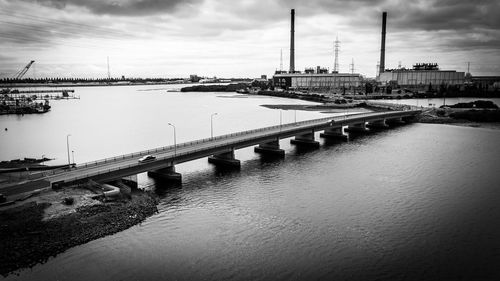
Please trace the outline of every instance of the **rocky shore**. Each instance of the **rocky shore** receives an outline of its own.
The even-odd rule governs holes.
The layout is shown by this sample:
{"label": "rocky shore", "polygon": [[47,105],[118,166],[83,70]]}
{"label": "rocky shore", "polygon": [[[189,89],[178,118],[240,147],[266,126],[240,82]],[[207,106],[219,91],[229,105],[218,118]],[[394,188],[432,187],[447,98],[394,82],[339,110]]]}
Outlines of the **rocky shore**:
{"label": "rocky shore", "polygon": [[236,92],[236,91],[245,89],[248,87],[248,83],[235,83],[237,84],[219,85],[198,85],[181,88],[181,92]]}
{"label": "rocky shore", "polygon": [[426,108],[417,118],[418,122],[422,123],[443,124],[448,124],[465,126],[478,127],[500,128],[500,110],[496,109],[474,109],[452,108]]}
{"label": "rocky shore", "polygon": [[155,196],[149,193],[138,190],[134,190],[131,195],[131,199],[122,198],[111,202],[98,202],[80,206],[61,215],[47,217],[46,212],[53,204],[57,205],[62,203],[52,203],[31,201],[21,206],[0,210],[0,274],[5,276],[19,269],[33,266],[46,261],[51,257],[63,252],[72,247],[83,244],[96,239],[122,231],[141,222],[153,214],[157,212],[157,200]]}

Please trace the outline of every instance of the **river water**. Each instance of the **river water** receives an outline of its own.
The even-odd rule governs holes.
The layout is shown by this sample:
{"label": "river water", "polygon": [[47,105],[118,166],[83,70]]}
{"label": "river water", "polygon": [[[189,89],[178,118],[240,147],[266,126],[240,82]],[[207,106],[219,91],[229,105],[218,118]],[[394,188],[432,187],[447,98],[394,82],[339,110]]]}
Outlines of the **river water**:
{"label": "river water", "polygon": [[[238,150],[235,156],[242,160],[241,171],[219,171],[203,159],[180,165],[176,169],[184,175],[182,187],[171,187],[142,177],[142,187],[154,189],[161,197],[159,212],[141,224],[124,231],[70,249],[45,263],[9,276],[7,280],[373,280],[498,280],[500,260],[500,184],[500,130],[429,124],[411,124],[351,139],[345,143],[322,143],[320,149],[309,151],[298,150],[286,140],[280,141],[287,155],[283,160],[262,159],[249,148]],[[210,135],[210,116],[214,111],[214,131],[219,134],[279,124],[280,111],[263,108],[260,104],[302,104],[307,102],[267,97],[236,97],[232,94],[214,93],[168,93],[155,86],[143,87],[76,88],[82,100],[55,102],[51,113],[39,116],[1,117],[2,124],[9,124],[8,134],[32,140],[18,140],[29,146],[3,146],[12,139],[2,134],[2,158],[20,156],[19,152],[39,154],[42,147],[46,154],[65,160],[66,131],[71,133],[70,141],[82,161],[168,144],[172,137],[169,121],[176,125],[179,140],[185,141]],[[318,112],[296,112],[298,121],[326,116]],[[294,122],[295,111],[281,111],[283,123]],[[46,137],[43,129],[58,133]],[[41,140],[35,134],[45,135]]]}

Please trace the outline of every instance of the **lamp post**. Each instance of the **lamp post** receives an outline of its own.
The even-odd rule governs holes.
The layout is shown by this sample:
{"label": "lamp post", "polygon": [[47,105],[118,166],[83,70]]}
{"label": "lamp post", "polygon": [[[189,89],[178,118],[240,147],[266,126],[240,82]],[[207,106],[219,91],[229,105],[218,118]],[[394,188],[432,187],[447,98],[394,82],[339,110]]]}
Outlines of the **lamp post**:
{"label": "lamp post", "polygon": [[218,113],[215,113],[211,114],[211,137],[213,140],[213,117],[216,115],[218,115]]}
{"label": "lamp post", "polygon": [[73,164],[76,164],[74,154],[74,150],[71,151],[72,153]]}
{"label": "lamp post", "polygon": [[173,124],[169,123],[167,124],[173,127],[174,137],[174,158],[176,158],[176,128]]}
{"label": "lamp post", "polygon": [[70,154],[69,145],[69,138],[71,135],[72,134],[68,134],[67,137],[67,155],[69,168],[71,168]]}

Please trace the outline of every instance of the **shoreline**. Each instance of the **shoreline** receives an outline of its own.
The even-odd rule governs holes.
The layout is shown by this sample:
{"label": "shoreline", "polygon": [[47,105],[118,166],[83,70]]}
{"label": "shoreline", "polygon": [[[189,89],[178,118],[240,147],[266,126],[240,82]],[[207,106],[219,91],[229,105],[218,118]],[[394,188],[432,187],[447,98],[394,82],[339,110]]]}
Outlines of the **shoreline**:
{"label": "shoreline", "polygon": [[[158,199],[154,194],[145,191],[135,190],[110,202],[94,199],[101,196],[80,187],[70,187],[57,191],[48,191],[30,199],[20,205],[4,207],[0,210],[0,253],[0,275],[5,277],[12,274],[16,274],[16,271],[32,267],[49,259],[71,248],[127,229],[140,223],[157,212]],[[73,203],[69,205],[63,203],[69,196]]]}
{"label": "shoreline", "polygon": [[[435,124],[450,125],[475,128],[500,129],[500,120],[492,122],[481,122],[473,121],[461,118],[454,118],[449,116],[454,113],[468,111],[463,109],[449,109],[424,108],[422,114],[416,118],[415,122],[427,124]],[[343,113],[354,110],[365,112],[386,110],[391,107],[389,103],[387,107],[383,108],[369,102],[366,103],[355,104],[347,106],[332,104],[304,105],[296,104],[298,105],[276,104],[264,104],[260,106],[272,109],[291,110],[314,111],[319,111],[326,114],[331,113]],[[440,112],[444,112],[445,116],[439,116]],[[475,110],[480,114],[481,110]]]}

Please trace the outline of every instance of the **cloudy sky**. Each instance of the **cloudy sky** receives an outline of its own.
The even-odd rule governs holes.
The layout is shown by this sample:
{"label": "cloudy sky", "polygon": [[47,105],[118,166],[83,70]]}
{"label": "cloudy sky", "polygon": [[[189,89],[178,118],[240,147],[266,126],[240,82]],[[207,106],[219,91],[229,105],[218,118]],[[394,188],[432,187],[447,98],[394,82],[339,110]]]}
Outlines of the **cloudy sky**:
{"label": "cloudy sky", "polygon": [[263,74],[270,75],[280,68],[280,51],[283,51],[283,68],[288,69],[290,17],[290,8],[296,8],[296,70],[319,65],[333,69],[333,42],[337,35],[341,42],[339,60],[341,72],[350,72],[350,64],[353,59],[355,72],[371,77],[375,76],[377,62],[379,58],[382,11],[388,11],[386,58],[386,68],[396,68],[400,62],[404,66],[409,67],[418,62],[437,62],[442,69],[465,71],[469,61],[472,75],[500,75],[500,0],[313,0],[51,0],[0,0],[0,77],[11,77],[32,59],[36,61],[34,68],[27,73],[26,77],[107,77],[107,57],[109,57],[111,75],[117,77],[185,77],[191,74],[222,77],[257,77]]}

